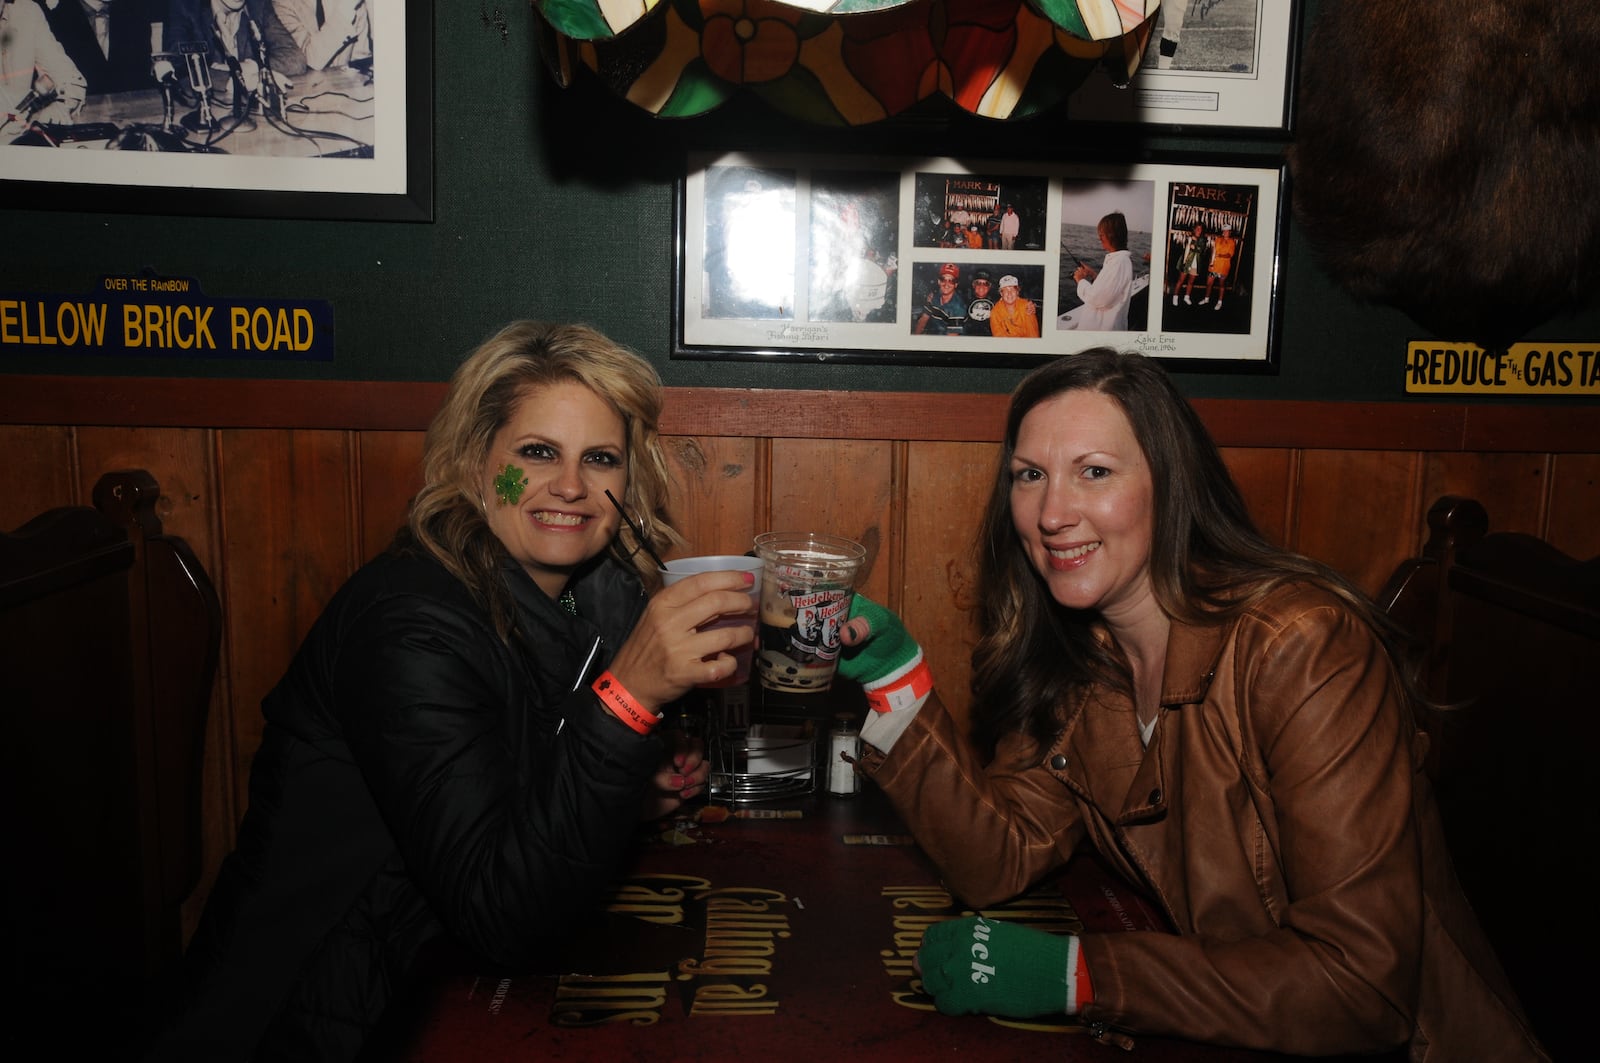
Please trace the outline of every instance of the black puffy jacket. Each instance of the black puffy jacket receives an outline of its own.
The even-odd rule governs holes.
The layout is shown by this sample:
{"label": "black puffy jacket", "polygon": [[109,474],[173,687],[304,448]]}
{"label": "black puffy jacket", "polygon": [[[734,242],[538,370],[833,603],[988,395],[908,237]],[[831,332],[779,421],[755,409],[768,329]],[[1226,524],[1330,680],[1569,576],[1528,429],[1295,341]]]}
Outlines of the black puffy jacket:
{"label": "black puffy jacket", "polygon": [[512,563],[503,570],[517,606],[519,637],[506,645],[465,586],[429,557],[387,555],[365,566],[341,589],[311,630],[286,675],[262,704],[267,726],[251,772],[249,805],[236,849],[221,870],[186,960],[192,989],[188,1008],[155,1053],[159,1059],[350,1059],[356,1055],[411,972],[420,949],[444,933],[489,962],[533,965],[604,889],[633,836],[644,789],[663,752],[658,738],[636,734],[602,707],[588,686],[634,626],[646,603],[634,574],[612,560],[601,561],[573,583],[580,616],[565,612]]}

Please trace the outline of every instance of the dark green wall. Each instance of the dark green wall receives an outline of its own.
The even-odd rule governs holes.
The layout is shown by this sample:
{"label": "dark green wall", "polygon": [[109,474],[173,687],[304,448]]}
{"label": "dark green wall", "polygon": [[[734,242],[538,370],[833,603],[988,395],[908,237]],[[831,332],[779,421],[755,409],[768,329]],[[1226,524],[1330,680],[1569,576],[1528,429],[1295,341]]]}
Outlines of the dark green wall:
{"label": "dark green wall", "polygon": [[[435,2],[435,220],[432,224],[263,220],[12,210],[0,211],[5,246],[0,291],[86,293],[101,274],[154,270],[162,275],[195,277],[212,298],[329,299],[337,318],[337,355],[333,363],[119,358],[51,358],[0,352],[0,373],[33,373],[443,380],[459,357],[496,326],[515,316],[587,321],[652,358],[670,385],[1004,392],[1021,376],[1018,370],[815,364],[712,363],[669,359],[674,183],[686,148],[762,148],[787,151],[902,151],[1011,158],[1062,157],[1069,151],[1125,152],[1143,147],[1245,151],[1272,158],[1282,145],[1264,140],[1109,142],[1105,132],[1047,121],[1004,126],[969,119],[937,134],[917,124],[860,132],[833,132],[795,127],[752,104],[691,123],[651,120],[593,88],[563,91],[549,82],[538,55],[531,6],[510,0],[480,3]],[[1283,327],[1276,375],[1180,372],[1181,386],[1193,396],[1379,400],[1402,398],[1405,342],[1426,335],[1397,311],[1357,305],[1335,288],[1290,226],[1282,269]],[[1529,338],[1600,341],[1600,307],[1547,324]],[[503,13],[510,39],[482,19],[483,9]]]}

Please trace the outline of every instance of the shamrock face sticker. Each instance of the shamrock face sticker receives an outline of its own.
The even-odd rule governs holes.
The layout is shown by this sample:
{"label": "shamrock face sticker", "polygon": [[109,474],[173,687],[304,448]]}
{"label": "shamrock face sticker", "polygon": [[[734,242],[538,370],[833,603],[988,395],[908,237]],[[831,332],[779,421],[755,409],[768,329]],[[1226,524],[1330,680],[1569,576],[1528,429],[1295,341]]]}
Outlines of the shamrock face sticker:
{"label": "shamrock face sticker", "polygon": [[529,481],[521,469],[508,463],[493,481],[496,495],[501,505],[514,505],[519,501]]}

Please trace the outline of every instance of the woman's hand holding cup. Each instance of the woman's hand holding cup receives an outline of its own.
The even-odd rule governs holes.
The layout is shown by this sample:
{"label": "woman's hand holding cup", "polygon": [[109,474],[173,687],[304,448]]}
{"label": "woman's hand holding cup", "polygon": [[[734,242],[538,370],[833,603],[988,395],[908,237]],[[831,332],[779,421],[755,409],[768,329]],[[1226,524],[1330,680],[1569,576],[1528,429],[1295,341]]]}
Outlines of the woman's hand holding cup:
{"label": "woman's hand holding cup", "polygon": [[[753,571],[710,571],[686,576],[666,586],[652,598],[640,620],[610,665],[610,671],[636,700],[653,712],[697,686],[716,685],[733,678],[739,666],[734,652],[753,649],[756,637],[756,599],[751,595],[760,577]],[[747,622],[713,626],[720,617]]]}

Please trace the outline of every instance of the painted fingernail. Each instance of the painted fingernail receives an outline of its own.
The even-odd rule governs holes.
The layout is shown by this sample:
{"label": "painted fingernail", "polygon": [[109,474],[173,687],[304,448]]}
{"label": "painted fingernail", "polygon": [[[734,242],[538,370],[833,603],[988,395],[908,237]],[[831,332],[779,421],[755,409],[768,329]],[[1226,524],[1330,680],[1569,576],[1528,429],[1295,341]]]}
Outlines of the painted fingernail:
{"label": "painted fingernail", "polygon": [[670,780],[670,787],[674,789],[681,789],[685,786],[687,781],[686,777],[680,774],[673,774]]}
{"label": "painted fingernail", "polygon": [[748,586],[752,586],[755,580],[755,576],[753,572],[747,572],[742,573],[744,585]]}

